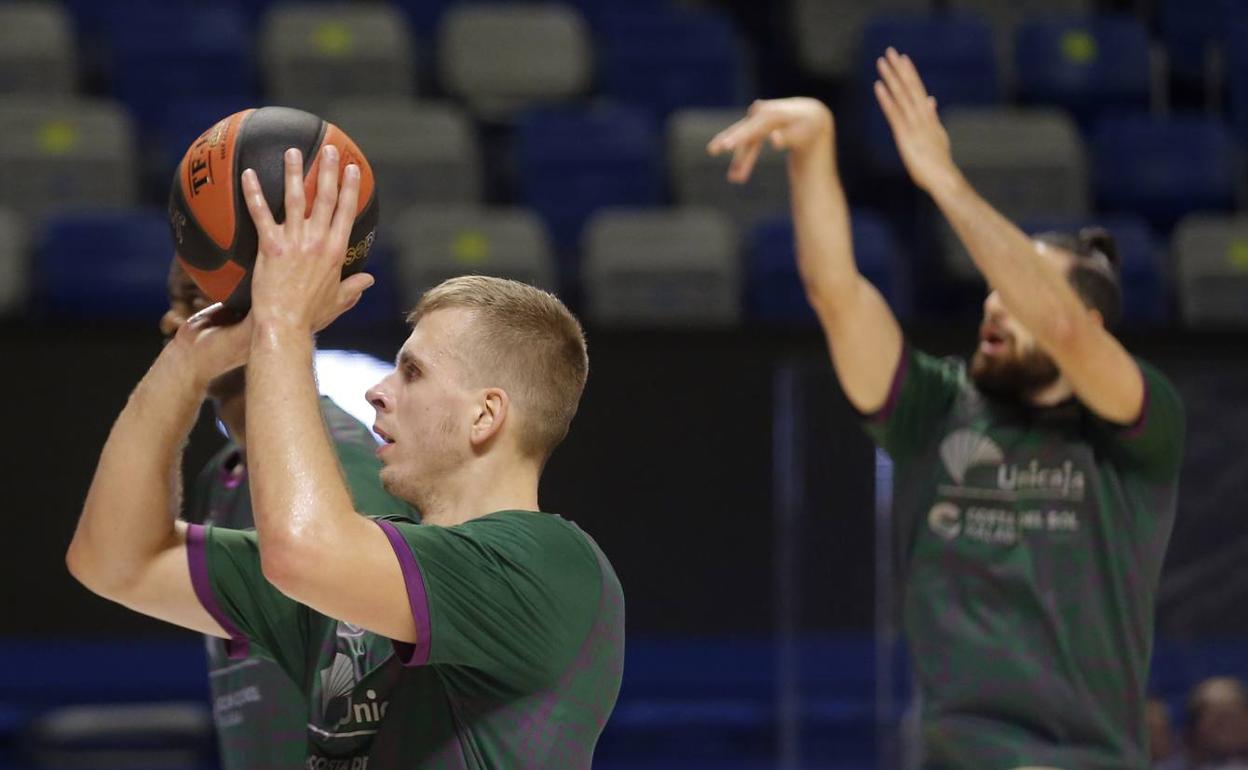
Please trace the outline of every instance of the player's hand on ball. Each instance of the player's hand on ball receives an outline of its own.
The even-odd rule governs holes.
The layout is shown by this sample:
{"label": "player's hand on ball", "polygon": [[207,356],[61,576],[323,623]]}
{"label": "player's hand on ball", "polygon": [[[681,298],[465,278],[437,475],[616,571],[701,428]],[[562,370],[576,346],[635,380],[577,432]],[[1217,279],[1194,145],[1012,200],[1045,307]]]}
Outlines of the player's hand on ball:
{"label": "player's hand on ball", "polygon": [[919,187],[930,193],[935,186],[956,176],[958,172],[953,160],[949,137],[938,116],[936,99],[928,94],[915,66],[908,56],[900,54],[890,47],[876,62],[881,79],[874,83],[875,93],[892,131],[901,157],[910,176]]}
{"label": "player's hand on ball", "polygon": [[354,164],[347,165],[340,190],[338,149],[328,145],[321,151],[316,195],[309,214],[305,198],[302,154],[293,148],[285,152],[285,221],[277,224],[265,200],[255,171],[245,170],[242,181],[245,200],[260,239],[253,276],[251,314],[261,324],[269,321],[295,325],[313,332],[323,328],[352,307],[374,280],[369,274],[359,273],[342,280],[341,275],[355,218],[360,186],[360,169]]}
{"label": "player's hand on ball", "polygon": [[709,143],[707,148],[709,155],[716,156],[731,152],[733,157],[728,173],[729,182],[742,183],[748,180],[765,143],[769,142],[777,150],[787,150],[792,154],[799,155],[817,147],[832,149],[834,122],[830,110],[819,100],[803,97],[754,101],[744,118],[720,132]]}
{"label": "player's hand on ball", "polygon": [[248,355],[252,324],[250,315],[236,323],[237,316],[225,308],[223,303],[215,303],[198,311],[180,324],[170,343],[170,347],[176,348],[190,368],[190,375],[200,387],[206,388],[210,381],[245,363]]}

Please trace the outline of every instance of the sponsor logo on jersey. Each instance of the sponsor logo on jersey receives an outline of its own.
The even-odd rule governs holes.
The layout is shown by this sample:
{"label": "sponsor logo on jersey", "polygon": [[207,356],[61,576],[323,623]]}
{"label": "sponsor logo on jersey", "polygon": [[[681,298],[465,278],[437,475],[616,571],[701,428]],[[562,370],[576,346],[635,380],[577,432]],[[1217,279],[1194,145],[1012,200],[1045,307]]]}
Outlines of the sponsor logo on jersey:
{"label": "sponsor logo on jersey", "polygon": [[376,729],[386,713],[390,701],[379,699],[377,691],[370,689],[358,694],[356,688],[363,676],[368,653],[364,629],[340,621],[336,630],[338,651],[329,665],[318,673],[320,717],[319,722],[328,737],[334,737],[332,733],[355,732]]}
{"label": "sponsor logo on jersey", "polygon": [[964,508],[947,501],[940,501],[933,505],[928,514],[927,520],[930,529],[943,540],[950,541],[960,538],[996,545],[1014,545],[1029,532],[1068,533],[1078,532],[1080,518],[1075,510],[1052,508],[1022,510],[978,505],[972,505]]}
{"label": "sponsor logo on jersey", "polygon": [[[992,439],[974,430],[960,429],[946,436],[939,447],[939,454],[946,470],[957,486],[940,488],[943,493],[969,497],[988,497],[993,499],[1014,500],[1026,497],[1037,497],[1075,501],[1083,501],[1087,482],[1084,472],[1075,468],[1072,460],[1066,460],[1058,466],[1042,466],[1037,458],[1023,464],[1005,462],[1004,452]],[[971,468],[996,464],[995,487],[972,487],[966,485],[966,477]]]}

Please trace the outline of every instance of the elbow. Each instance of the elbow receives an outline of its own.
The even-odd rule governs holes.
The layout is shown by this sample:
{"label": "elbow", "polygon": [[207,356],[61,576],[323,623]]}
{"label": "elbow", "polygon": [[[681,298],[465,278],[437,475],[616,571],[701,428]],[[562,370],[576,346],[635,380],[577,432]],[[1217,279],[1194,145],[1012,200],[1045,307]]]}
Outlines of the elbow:
{"label": "elbow", "polygon": [[99,560],[91,553],[88,546],[80,542],[76,536],[66,552],[65,559],[66,568],[71,576],[83,586],[96,595],[115,601],[122,601],[128,582],[123,576],[102,567]]}
{"label": "elbow", "polygon": [[262,574],[268,582],[288,597],[300,602],[306,591],[306,587],[317,569],[318,561],[311,539],[306,536],[286,533],[279,537],[261,536],[260,557]]}

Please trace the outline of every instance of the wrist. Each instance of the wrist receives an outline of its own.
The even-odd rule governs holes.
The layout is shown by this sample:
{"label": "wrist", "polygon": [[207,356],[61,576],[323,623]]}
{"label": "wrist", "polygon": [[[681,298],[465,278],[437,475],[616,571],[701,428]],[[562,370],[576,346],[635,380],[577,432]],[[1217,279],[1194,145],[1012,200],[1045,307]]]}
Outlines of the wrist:
{"label": "wrist", "polygon": [[955,164],[949,163],[948,165],[940,168],[932,174],[923,186],[926,191],[937,203],[959,196],[970,189],[969,183]]}
{"label": "wrist", "polygon": [[162,390],[172,390],[183,393],[187,398],[194,398],[201,402],[206,398],[209,384],[215,375],[201,370],[191,352],[175,341],[163,347],[149,375],[160,379]]}
{"label": "wrist", "polygon": [[313,333],[309,325],[291,316],[279,315],[254,318],[251,342],[252,347],[275,348],[284,348],[302,341],[312,341]]}

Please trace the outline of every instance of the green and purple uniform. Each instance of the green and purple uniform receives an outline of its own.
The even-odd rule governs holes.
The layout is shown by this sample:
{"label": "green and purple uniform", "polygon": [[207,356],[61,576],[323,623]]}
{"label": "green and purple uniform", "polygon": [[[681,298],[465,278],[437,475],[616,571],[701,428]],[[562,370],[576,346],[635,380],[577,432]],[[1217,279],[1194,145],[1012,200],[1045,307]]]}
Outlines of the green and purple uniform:
{"label": "green and purple uniform", "polygon": [[962,363],[905,349],[885,407],[867,419],[867,432],[895,461],[895,548],[904,584],[903,620],[920,692],[923,766],[934,770],[996,770],[1035,764],[1073,770],[1141,770],[1148,766],[1144,712],[1158,579],[1175,515],[1177,483],[1184,433],[1184,410],[1175,389],[1159,371],[1140,361],[1145,387],[1144,409],[1134,426],[1117,426],[1100,419],[1074,399],[1047,409],[991,400],[974,388]]}
{"label": "green and purple uniform", "polygon": [[234,655],[244,655],[250,645],[274,659],[308,698],[306,767],[310,770],[380,770],[589,769],[596,743],[617,698],[623,665],[624,609],[622,590],[610,564],[594,542],[575,525],[557,516],[531,511],[501,511],[452,527],[423,526],[398,517],[377,518],[399,563],[419,643],[402,644],[324,616],[283,596],[263,578],[255,532],[192,526],[188,536],[190,568],[199,600],[231,635],[226,648]]}
{"label": "green and purple uniform", "polygon": [[[214,721],[217,731],[223,770],[292,770],[304,766],[307,746],[307,699],[278,665],[260,654],[231,661],[225,641],[214,637],[206,637]],[[374,453],[377,445],[368,429],[328,398],[320,398],[323,415],[358,511],[371,516],[398,515],[416,519],[408,506],[385,492],[379,480],[380,464]],[[248,480],[238,446],[230,442],[203,468],[188,500],[187,519],[237,529],[253,527],[253,518]]]}

